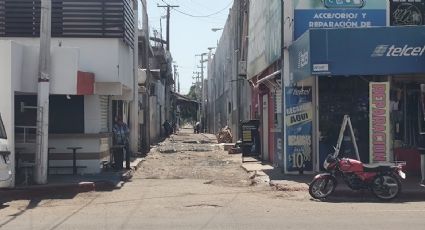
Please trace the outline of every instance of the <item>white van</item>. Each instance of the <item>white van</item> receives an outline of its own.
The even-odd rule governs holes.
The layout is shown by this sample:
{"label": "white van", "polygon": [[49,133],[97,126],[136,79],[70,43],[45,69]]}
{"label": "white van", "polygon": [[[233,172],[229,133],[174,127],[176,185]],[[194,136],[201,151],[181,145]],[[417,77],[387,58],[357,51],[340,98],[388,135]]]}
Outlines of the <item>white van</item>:
{"label": "white van", "polygon": [[8,149],[8,143],[7,136],[4,125],[2,120],[1,113],[0,116],[0,182],[10,180],[12,176],[12,174],[10,166],[10,152]]}

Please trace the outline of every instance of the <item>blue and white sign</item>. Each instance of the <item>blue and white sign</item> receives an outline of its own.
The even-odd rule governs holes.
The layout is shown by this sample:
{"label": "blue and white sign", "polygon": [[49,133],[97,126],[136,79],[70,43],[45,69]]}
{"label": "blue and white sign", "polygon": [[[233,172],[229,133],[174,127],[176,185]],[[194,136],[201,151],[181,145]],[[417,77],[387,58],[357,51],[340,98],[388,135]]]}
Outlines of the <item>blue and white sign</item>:
{"label": "blue and white sign", "polygon": [[[420,74],[425,73],[425,26],[404,26],[398,27],[359,28],[355,29],[314,29],[306,33],[289,47],[290,63],[290,70],[294,83],[313,75],[328,75],[339,76],[362,75],[397,75]],[[301,68],[298,64],[300,53],[309,52],[309,63]]]}
{"label": "blue and white sign", "polygon": [[312,91],[312,87],[285,87],[286,99],[286,109],[285,113],[286,133],[285,170],[285,172],[290,173],[310,172],[313,171],[312,155],[313,145],[313,138],[312,134],[313,128],[313,114]]}
{"label": "blue and white sign", "polygon": [[318,28],[358,28],[382,26],[386,26],[386,10],[374,9],[317,9],[309,10],[303,9],[301,10],[296,10],[294,18],[295,28],[294,35],[296,39],[300,37],[303,33],[309,29]]}

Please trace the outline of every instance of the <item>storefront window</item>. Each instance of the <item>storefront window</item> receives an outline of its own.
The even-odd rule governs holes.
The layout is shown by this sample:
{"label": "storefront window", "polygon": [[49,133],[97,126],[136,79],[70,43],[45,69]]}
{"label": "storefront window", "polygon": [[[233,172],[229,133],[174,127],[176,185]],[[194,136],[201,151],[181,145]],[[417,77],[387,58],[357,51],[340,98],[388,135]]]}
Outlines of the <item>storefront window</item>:
{"label": "storefront window", "polygon": [[[326,155],[333,151],[333,148],[336,144],[340,130],[344,115],[349,115],[351,119],[360,153],[360,157],[362,161],[367,162],[369,158],[368,150],[369,146],[369,82],[367,79],[358,77],[333,77],[329,78],[325,77],[319,77],[319,113],[320,147],[320,162],[323,162]],[[343,141],[340,153],[345,157],[356,158],[350,135],[346,130]]]}
{"label": "storefront window", "polygon": [[413,148],[417,147],[420,133],[425,132],[425,124],[422,111],[423,109],[421,96],[420,83],[409,81],[405,81],[402,79],[397,79],[392,84],[391,102],[392,106],[392,121],[394,141],[394,148],[405,147]]}
{"label": "storefront window", "polygon": [[78,96],[74,95],[70,96],[60,95],[50,95],[49,128],[49,133],[60,134],[84,133],[84,96]]}

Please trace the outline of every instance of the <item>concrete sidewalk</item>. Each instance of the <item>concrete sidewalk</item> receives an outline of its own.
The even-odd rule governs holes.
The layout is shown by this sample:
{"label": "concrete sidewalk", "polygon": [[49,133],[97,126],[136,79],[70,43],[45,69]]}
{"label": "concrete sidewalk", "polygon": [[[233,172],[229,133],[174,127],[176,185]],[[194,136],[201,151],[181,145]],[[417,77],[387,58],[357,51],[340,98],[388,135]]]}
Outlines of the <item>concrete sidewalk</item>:
{"label": "concrete sidewalk", "polygon": [[[280,168],[275,168],[271,165],[262,163],[259,161],[250,161],[252,162],[243,163],[242,168],[251,173],[262,178],[261,181],[269,181],[269,185],[281,191],[308,191],[309,184],[313,179],[316,174],[311,174],[293,175],[283,174]],[[419,185],[420,178],[416,175],[409,176],[408,174],[406,179],[402,181],[402,192],[401,197],[408,199],[408,198],[417,199],[425,199],[425,188]],[[346,195],[363,194],[364,191],[354,191],[349,188],[341,179],[342,178],[338,178],[338,183],[335,194]]]}
{"label": "concrete sidewalk", "polygon": [[71,192],[75,193],[95,191],[110,191],[116,189],[120,189],[126,181],[130,180],[134,173],[140,166],[144,159],[145,158],[133,158],[130,164],[130,170],[125,169],[118,171],[110,170],[102,172],[98,174],[74,175],[49,175],[48,180],[48,184],[42,185],[19,185],[14,188],[10,188],[0,189],[0,197],[12,195],[37,194],[52,193]]}

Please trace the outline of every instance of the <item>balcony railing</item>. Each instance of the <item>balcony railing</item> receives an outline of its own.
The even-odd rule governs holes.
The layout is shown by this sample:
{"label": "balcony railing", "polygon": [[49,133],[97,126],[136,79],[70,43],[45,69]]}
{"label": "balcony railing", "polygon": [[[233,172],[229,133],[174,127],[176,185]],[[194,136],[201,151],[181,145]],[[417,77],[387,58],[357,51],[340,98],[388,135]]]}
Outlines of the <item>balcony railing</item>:
{"label": "balcony railing", "polygon": [[15,126],[15,142],[21,144],[37,143],[36,142],[36,126]]}

